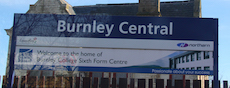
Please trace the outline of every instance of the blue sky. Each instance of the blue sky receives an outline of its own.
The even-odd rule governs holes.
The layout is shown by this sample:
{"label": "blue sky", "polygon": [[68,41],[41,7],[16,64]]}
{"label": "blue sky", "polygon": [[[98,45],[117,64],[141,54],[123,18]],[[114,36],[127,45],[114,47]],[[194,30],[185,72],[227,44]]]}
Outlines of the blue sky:
{"label": "blue sky", "polygon": [[[219,20],[219,79],[222,80],[229,80],[230,82],[230,74],[229,76],[230,71],[228,68],[230,65],[229,63],[230,61],[228,54],[230,54],[230,45],[229,47],[230,42],[230,38],[229,34],[230,32],[230,28],[228,27],[230,24],[229,22],[230,18],[230,0],[202,0],[202,17],[205,18],[218,18]],[[25,13],[29,10],[29,5],[32,4],[36,3],[37,0],[0,0],[0,13],[1,11],[0,20],[0,70],[1,68],[0,74],[1,76],[5,74],[6,61],[8,49],[8,44],[9,38],[4,29],[8,29],[12,27],[13,25],[13,19],[14,13]],[[106,3],[136,3],[139,1],[137,0],[66,0],[67,2],[73,6],[82,5],[105,4]],[[163,1],[183,1],[181,0],[160,0]]]}

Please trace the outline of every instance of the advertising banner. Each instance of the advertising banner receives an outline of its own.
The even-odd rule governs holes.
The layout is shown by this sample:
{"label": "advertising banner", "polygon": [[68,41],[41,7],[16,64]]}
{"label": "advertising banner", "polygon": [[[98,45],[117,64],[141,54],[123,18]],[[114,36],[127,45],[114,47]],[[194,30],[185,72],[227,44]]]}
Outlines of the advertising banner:
{"label": "advertising banner", "polygon": [[203,75],[213,75],[213,65],[214,57],[213,59],[214,43],[214,36],[218,20],[209,18],[204,19],[196,18],[179,18],[149,17],[119,16],[97,15],[65,15],[43,14],[15,14],[13,41],[15,41],[15,52],[14,65],[15,69],[24,70],[55,70],[78,71],[116,72],[148,73],[169,74],[180,74]]}
{"label": "advertising banner", "polygon": [[[39,70],[57,70],[78,71],[82,66],[89,69],[102,68],[108,67],[106,68],[119,68],[121,73],[125,67],[126,71],[128,68],[133,69],[149,68],[149,73],[153,72],[157,73],[161,69],[177,69],[186,70],[192,69],[194,70],[200,67],[200,70],[206,67],[206,70],[213,70],[212,66],[213,58],[208,57],[212,55],[210,51],[206,60],[203,60],[204,56],[201,56],[200,59],[197,57],[191,57],[196,54],[205,53],[200,51],[176,51],[154,50],[139,50],[117,49],[102,49],[80,48],[64,48],[42,47],[17,47],[16,50],[15,65],[15,69]],[[208,71],[203,71],[203,73],[198,74],[212,74]],[[173,64],[171,59],[176,60]],[[175,65],[178,68],[174,68]],[[187,74],[192,74],[190,73],[184,73]],[[132,72],[134,71],[129,71]],[[176,73],[179,74],[181,73]]]}

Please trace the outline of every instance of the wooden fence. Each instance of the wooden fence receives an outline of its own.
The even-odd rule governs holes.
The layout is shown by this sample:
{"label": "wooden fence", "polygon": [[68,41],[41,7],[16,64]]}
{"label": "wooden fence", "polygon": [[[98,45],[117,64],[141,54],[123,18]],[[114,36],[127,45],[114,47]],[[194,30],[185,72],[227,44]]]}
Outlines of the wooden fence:
{"label": "wooden fence", "polygon": [[[124,78],[119,78],[118,84],[116,78],[108,79],[110,78],[100,78],[100,79],[96,77],[95,78],[85,77],[79,78],[81,77],[68,77],[58,76],[44,77],[46,76],[40,77],[32,77],[22,76],[20,77],[16,76],[14,82],[13,87],[15,88],[146,88],[146,86],[149,88],[191,88],[191,84],[192,86],[194,88],[201,88],[201,81],[199,80],[193,80],[192,79],[193,83],[192,85],[190,81],[191,80],[175,80],[174,85],[173,87],[172,82],[173,81],[168,79],[166,84],[165,85],[164,79],[154,79],[156,80],[151,79],[145,80],[147,79],[137,79],[136,78],[137,82],[135,82],[135,79],[131,78],[130,79]],[[2,88],[7,88],[6,84],[7,80],[6,81],[6,76],[3,76],[3,79]],[[205,83],[204,88],[210,88],[209,84],[209,80],[205,80],[204,85]],[[227,81],[223,81],[223,88],[228,88],[228,83]],[[155,85],[155,86],[152,85],[156,84]]]}

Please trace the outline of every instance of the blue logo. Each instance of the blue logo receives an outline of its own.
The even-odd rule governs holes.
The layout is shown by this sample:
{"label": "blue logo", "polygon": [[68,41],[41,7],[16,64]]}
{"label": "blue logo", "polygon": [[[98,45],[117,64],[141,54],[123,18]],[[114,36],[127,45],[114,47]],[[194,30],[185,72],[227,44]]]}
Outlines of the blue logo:
{"label": "blue logo", "polygon": [[188,44],[186,43],[178,43],[177,46],[180,47],[188,47]]}
{"label": "blue logo", "polygon": [[33,50],[31,49],[19,49],[18,63],[19,62],[31,62],[32,60],[32,56]]}

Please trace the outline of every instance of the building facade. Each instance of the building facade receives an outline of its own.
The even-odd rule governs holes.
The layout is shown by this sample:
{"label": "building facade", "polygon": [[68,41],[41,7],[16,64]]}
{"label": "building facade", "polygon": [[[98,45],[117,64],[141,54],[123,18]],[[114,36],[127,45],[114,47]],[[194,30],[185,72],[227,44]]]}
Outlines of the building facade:
{"label": "building facade", "polygon": [[189,52],[184,52],[186,53],[181,54],[169,59],[170,69],[179,69],[194,70],[213,70],[213,52],[207,51],[187,51]]}

